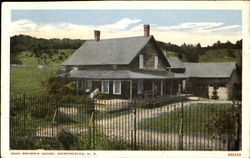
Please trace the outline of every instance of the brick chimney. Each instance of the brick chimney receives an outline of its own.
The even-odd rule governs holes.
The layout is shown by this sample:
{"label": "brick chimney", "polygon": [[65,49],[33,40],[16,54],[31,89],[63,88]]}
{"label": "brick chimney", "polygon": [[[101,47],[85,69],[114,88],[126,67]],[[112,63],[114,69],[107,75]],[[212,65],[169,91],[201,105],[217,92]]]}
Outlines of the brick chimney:
{"label": "brick chimney", "polygon": [[94,34],[95,40],[96,41],[98,42],[100,39],[100,31],[98,30],[94,30]]}
{"label": "brick chimney", "polygon": [[144,37],[148,37],[150,34],[150,25],[146,24],[145,26],[144,24]]}

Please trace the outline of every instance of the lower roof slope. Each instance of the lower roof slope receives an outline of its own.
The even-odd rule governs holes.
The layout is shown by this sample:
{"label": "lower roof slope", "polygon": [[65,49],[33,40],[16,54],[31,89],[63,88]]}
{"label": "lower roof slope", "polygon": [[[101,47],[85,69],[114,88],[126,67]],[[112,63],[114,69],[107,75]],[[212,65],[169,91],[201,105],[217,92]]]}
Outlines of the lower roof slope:
{"label": "lower roof slope", "polygon": [[186,67],[186,72],[185,72],[189,77],[206,78],[230,78],[231,75],[234,69],[235,71],[236,67],[236,63],[234,62],[221,62],[219,63],[184,63],[185,69]]}
{"label": "lower roof slope", "polygon": [[166,58],[169,63],[171,68],[179,68],[184,69],[185,68],[183,63],[178,57],[170,56],[166,56]]}
{"label": "lower roof slope", "polygon": [[179,75],[177,76],[173,73],[169,71],[149,71],[143,70],[139,71],[123,70],[76,70],[78,71],[73,71],[68,74],[62,74],[57,75],[57,78],[63,78],[67,75],[68,78],[77,79],[77,78],[82,79],[160,79],[187,78],[186,76]]}

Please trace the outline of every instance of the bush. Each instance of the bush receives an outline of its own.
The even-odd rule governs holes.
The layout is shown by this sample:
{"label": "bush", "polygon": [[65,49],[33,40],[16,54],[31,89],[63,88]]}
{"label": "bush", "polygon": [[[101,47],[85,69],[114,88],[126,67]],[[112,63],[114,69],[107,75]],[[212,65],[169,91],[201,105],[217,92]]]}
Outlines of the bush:
{"label": "bush", "polygon": [[62,129],[60,133],[59,134],[58,139],[61,144],[63,148],[63,149],[67,150],[71,149],[70,148],[74,143],[75,142],[77,141],[77,137],[71,132],[67,129]]}
{"label": "bush", "polygon": [[60,144],[57,139],[51,139],[39,138],[41,139],[36,138],[22,137],[18,136],[11,139],[10,140],[10,149],[21,150],[34,150],[39,149],[50,150],[61,149]]}
{"label": "bush", "polygon": [[64,114],[60,112],[58,112],[57,121],[59,123],[74,123],[78,122],[75,120],[70,116],[66,114]]}
{"label": "bush", "polygon": [[213,89],[214,89],[212,93],[213,95],[212,94],[212,99],[218,99],[219,98],[217,90],[219,88],[214,86]]}
{"label": "bush", "polygon": [[210,118],[210,119],[206,126],[207,126],[210,131],[214,131],[213,135],[216,136],[218,136],[227,139],[233,139],[236,135],[237,128],[239,128],[237,120],[240,115],[240,111],[239,107],[234,107],[236,106],[233,105],[229,106],[221,107],[219,111],[219,115],[218,116],[218,112],[214,112]]}
{"label": "bush", "polygon": [[108,96],[104,94],[100,93],[96,96],[96,99],[100,100],[104,100],[108,99]]}
{"label": "bush", "polygon": [[48,93],[51,95],[59,95],[72,93],[74,89],[74,83],[72,82],[65,81],[61,81],[51,78],[51,79],[44,81],[41,82],[42,87],[45,87],[46,88]]}

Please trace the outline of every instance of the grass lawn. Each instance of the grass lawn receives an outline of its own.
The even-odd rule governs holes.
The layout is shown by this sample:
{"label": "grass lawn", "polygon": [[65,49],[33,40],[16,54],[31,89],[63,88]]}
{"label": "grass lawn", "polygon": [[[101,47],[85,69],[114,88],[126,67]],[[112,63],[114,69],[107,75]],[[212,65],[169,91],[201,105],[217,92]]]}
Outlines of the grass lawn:
{"label": "grass lawn", "polygon": [[[61,63],[69,56],[73,53],[74,50],[70,49],[59,49],[55,50],[49,50],[49,54],[44,53],[40,57],[36,57],[34,53],[30,51],[26,51],[18,53],[17,59],[21,61],[22,63],[21,67],[12,67],[10,70],[10,88],[11,96],[21,95],[22,94],[31,95],[38,94],[40,95],[46,93],[46,89],[45,88],[41,86],[41,81],[44,81],[55,75],[56,72]],[[46,68],[44,69],[40,69],[39,70],[38,65],[42,65]]]}
{"label": "grass lawn", "polygon": [[45,88],[41,86],[41,81],[47,80],[48,78],[52,76],[54,69],[55,68],[46,68],[42,70],[36,66],[30,67],[32,66],[28,67],[25,67],[11,68],[10,73],[10,90],[11,96],[19,95],[24,94],[31,95],[38,94],[42,94],[46,93],[46,89]]}
{"label": "grass lawn", "polygon": [[[221,113],[220,114],[221,109],[231,106],[228,104],[199,104],[197,105],[193,105],[188,107],[184,107],[183,110],[183,130],[184,134],[193,134],[198,135],[196,134],[207,135],[212,135],[211,131],[209,130],[207,125],[212,118],[212,114],[220,115]],[[180,131],[181,123],[181,109],[179,109],[172,112],[169,112],[154,118],[144,120],[140,122],[139,121],[138,128],[145,130],[160,132],[167,133],[177,133]]]}

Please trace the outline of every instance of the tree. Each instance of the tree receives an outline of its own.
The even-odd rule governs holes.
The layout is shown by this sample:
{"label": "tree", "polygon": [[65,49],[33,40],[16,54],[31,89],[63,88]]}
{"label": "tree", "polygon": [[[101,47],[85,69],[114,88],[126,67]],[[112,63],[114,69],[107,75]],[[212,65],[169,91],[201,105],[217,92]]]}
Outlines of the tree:
{"label": "tree", "polygon": [[228,56],[233,57],[231,58],[236,58],[236,55],[235,55],[233,50],[229,49],[227,52]]}
{"label": "tree", "polygon": [[235,48],[238,49],[242,49],[242,38],[241,40],[237,40],[235,44]]}

